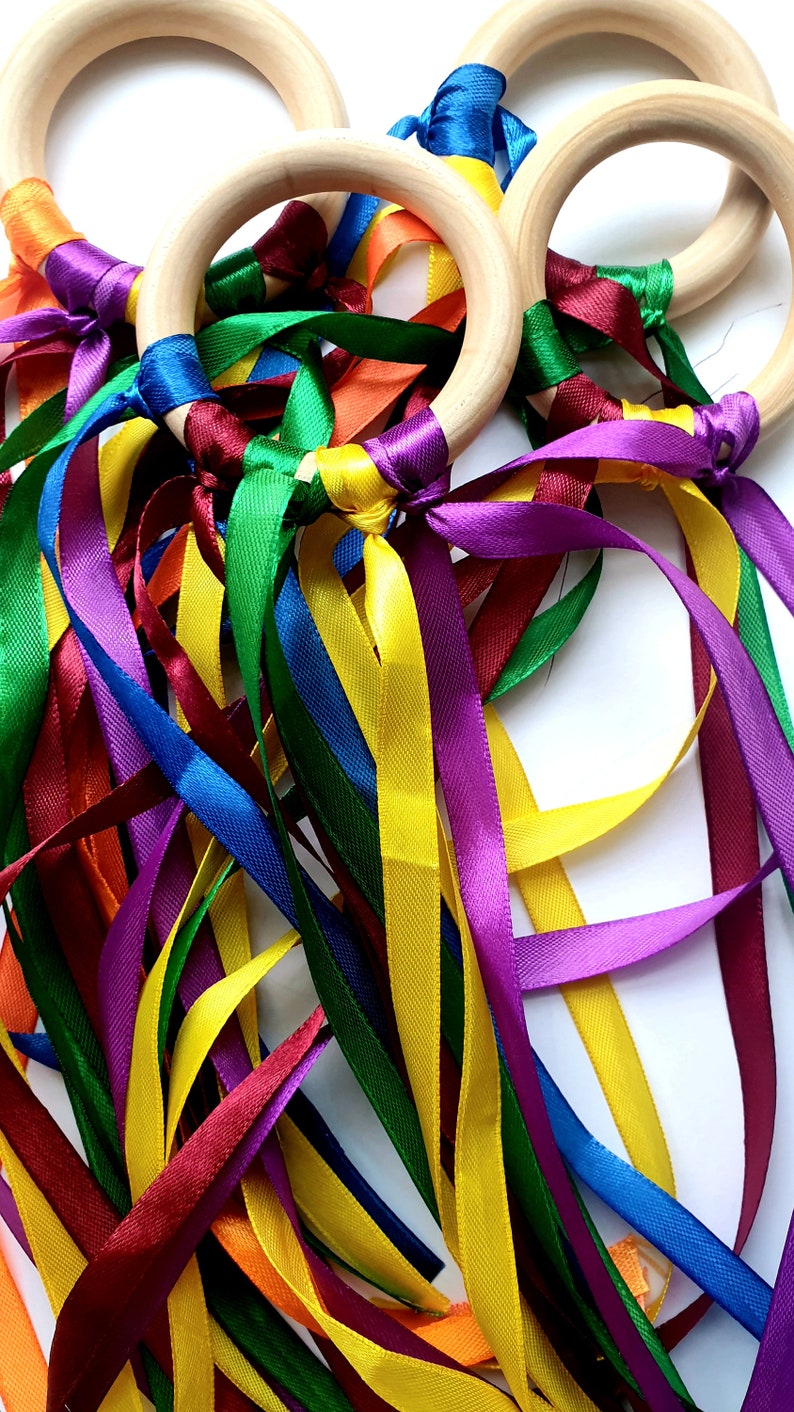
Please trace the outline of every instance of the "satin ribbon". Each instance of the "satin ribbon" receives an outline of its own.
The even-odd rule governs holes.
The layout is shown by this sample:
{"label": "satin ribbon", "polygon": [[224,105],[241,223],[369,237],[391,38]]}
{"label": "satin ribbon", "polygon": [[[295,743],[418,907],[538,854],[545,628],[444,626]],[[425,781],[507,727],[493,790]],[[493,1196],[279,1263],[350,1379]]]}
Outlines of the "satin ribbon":
{"label": "satin ribbon", "polygon": [[[421,146],[439,156],[469,157],[493,167],[497,152],[505,153],[509,165],[505,185],[535,144],[537,136],[514,115],[499,104],[507,86],[504,75],[490,66],[473,63],[460,66],[445,79],[431,102],[421,115],[402,118],[388,131],[390,135],[404,140],[415,135]],[[328,246],[328,264],[335,274],[348,272],[354,254],[378,207],[378,199],[354,195],[349,200],[341,221]]]}

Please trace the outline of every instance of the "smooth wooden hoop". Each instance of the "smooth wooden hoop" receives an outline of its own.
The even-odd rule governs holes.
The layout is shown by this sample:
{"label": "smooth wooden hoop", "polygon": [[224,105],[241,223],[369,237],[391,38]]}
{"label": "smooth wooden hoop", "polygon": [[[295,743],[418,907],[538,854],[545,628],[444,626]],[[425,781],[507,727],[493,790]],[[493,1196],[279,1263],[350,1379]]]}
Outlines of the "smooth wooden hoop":
{"label": "smooth wooden hoop", "polygon": [[[502,70],[508,77],[530,58],[559,41],[586,34],[611,33],[650,42],[685,64],[699,81],[724,87],[754,100],[774,111],[777,107],[766,77],[750,47],[724,18],[700,0],[576,0],[511,0],[487,20],[466,46],[460,62],[482,62]],[[746,174],[734,167],[730,173],[724,198],[713,221],[695,241],[672,260],[674,289],[670,313],[680,315],[700,306],[725,289],[749,262],[766,228],[771,214],[767,200]]]}
{"label": "smooth wooden hoop", "polygon": [[[193,332],[196,303],[204,273],[221,242],[236,228],[268,206],[319,187],[383,196],[414,212],[434,230],[456,258],[467,294],[467,320],[461,353],[451,376],[431,406],[446,435],[452,461],[470,442],[499,406],[514,369],[521,336],[522,307],[519,296],[519,272],[497,219],[470,186],[442,160],[394,139],[361,137],[343,130],[299,134],[255,157],[244,160],[200,187],[175,211],[156,244],[142,279],[137,320],[139,350],[168,335]],[[169,426],[181,440],[188,407],[169,414]]]}
{"label": "smooth wooden hoop", "polygon": [[[296,129],[347,126],[346,107],[327,64],[302,31],[281,11],[262,0],[63,0],[34,23],[13,53],[0,76],[0,197],[21,179],[45,176],[45,139],[56,104],[74,78],[91,62],[117,47],[141,39],[175,37],[204,41],[245,59],[261,73],[279,94]],[[344,195],[334,193],[311,198],[331,232],[335,229],[344,207]]]}
{"label": "smooth wooden hoop", "polygon": [[[522,295],[527,308],[545,297],[545,264],[549,237],[559,210],[577,183],[599,162],[620,151],[645,142],[676,141],[707,147],[742,166],[765,193],[783,226],[794,267],[794,134],[777,116],[748,99],[717,87],[686,81],[633,84],[581,107],[539,143],[531,161],[523,164],[508,190],[499,217],[513,249],[520,252]],[[763,433],[767,433],[788,416],[794,404],[794,295],[785,328],[773,357],[747,388],[758,402]],[[548,389],[530,399],[542,414],[547,416],[556,389]]]}

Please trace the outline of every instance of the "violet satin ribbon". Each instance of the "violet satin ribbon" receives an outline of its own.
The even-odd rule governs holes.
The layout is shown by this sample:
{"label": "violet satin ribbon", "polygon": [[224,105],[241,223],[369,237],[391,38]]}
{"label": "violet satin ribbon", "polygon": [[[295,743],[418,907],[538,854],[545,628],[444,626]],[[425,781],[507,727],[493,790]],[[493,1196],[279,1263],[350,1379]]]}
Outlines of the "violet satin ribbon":
{"label": "violet satin ribbon", "polygon": [[742,1404],[742,1412],[780,1412],[794,1405],[794,1295],[794,1217],[792,1217],[757,1358],[746,1396]]}
{"label": "violet satin ribbon", "polygon": [[33,1263],[34,1259],[15,1199],[10,1187],[4,1179],[0,1178],[0,1216],[20,1247]]}
{"label": "violet satin ribbon", "polygon": [[98,966],[98,995],[103,1047],[107,1064],[119,1135],[123,1144],[127,1091],[146,930],[161,869],[175,832],[185,813],[181,800],[170,805],[170,815],[163,830],[121,902],[109,928]]}
{"label": "violet satin ribbon", "polygon": [[[148,694],[152,694],[143,656],[109,549],[99,486],[97,443],[92,442],[76,449],[65,480],[59,534],[62,578],[69,600],[106,650],[113,655],[130,677]],[[148,765],[150,756],[87,654],[81,652],[115,778],[121,783]],[[138,866],[142,866],[158,839],[166,820],[167,806],[161,805],[129,822],[129,833]]]}
{"label": "violet satin ribbon", "polygon": [[790,811],[794,787],[794,759],[754,664],[718,608],[683,574],[647,544],[606,521],[601,521],[584,511],[546,504],[457,502],[431,509],[427,522],[435,532],[470,553],[485,557],[513,558],[584,548],[614,548],[643,553],[660,569],[682,601],[704,643],[720,683],[756,801],[786,879],[794,883],[794,828]]}
{"label": "violet satin ribbon", "polygon": [[34,310],[0,321],[0,343],[20,343],[62,335],[73,338],[77,344],[70,368],[65,411],[67,420],[97,392],[106,380],[110,364],[111,344],[108,328],[123,319],[132,286],[141,268],[118,260],[83,240],[68,242],[53,249],[46,261],[46,276],[53,294],[62,306]]}
{"label": "violet satin ribbon", "polygon": [[[586,512],[561,506],[520,502],[488,504],[478,498],[525,464],[580,457],[628,461],[699,480],[721,492],[726,514],[740,542],[789,607],[792,603],[791,572],[794,530],[756,483],[733,475],[758,438],[758,412],[748,394],[734,394],[713,407],[695,410],[694,436],[658,421],[613,423],[583,429],[520,459],[443,500],[445,449],[442,431],[429,411],[366,446],[385,480],[398,491],[407,514],[425,518],[415,529],[406,560],[415,595],[425,647],[437,759],[460,871],[461,891],[481,967],[519,1099],[545,1176],[567,1226],[574,1251],[634,1376],[654,1407],[673,1407],[678,1401],[649,1365],[648,1351],[629,1335],[622,1312],[603,1280],[603,1267],[582,1225],[541,1107],[521,1003],[521,984],[549,984],[607,970],[617,963],[657,951],[697,927],[780,865],[789,881],[794,867],[794,831],[790,822],[794,761],[760,678],[731,626],[697,586],[644,542]],[[583,548],[622,548],[646,554],[675,588],[702,639],[718,676],[759,808],[777,852],[744,887],[659,915],[516,941],[513,936],[499,810],[481,707],[447,547],[449,543],[481,558],[519,558]],[[794,1301],[787,1292],[794,1277],[794,1223],[745,1412],[769,1412],[792,1401],[794,1374],[787,1352],[794,1332]],[[547,947],[559,950],[542,981],[533,955]],[[566,976],[559,973],[573,948],[577,962]],[[589,936],[587,957],[571,945]]]}
{"label": "violet satin ribbon", "polygon": [[592,1239],[550,1125],[526,1028],[516,962],[501,820],[479,692],[447,543],[429,529],[441,512],[448,457],[444,435],[432,412],[426,411],[365,446],[386,481],[401,492],[407,512],[420,515],[406,557],[425,649],[436,755],[458,863],[462,897],[482,975],[527,1128],[574,1253],[596,1299],[603,1319],[653,1412],[680,1412],[681,1404],[629,1316]]}
{"label": "violet satin ribbon", "polygon": [[687,938],[740,898],[749,894],[780,865],[773,853],[756,873],[744,883],[704,899],[648,914],[515,938],[518,972],[522,989],[527,992],[596,976],[638,963],[661,953]]}

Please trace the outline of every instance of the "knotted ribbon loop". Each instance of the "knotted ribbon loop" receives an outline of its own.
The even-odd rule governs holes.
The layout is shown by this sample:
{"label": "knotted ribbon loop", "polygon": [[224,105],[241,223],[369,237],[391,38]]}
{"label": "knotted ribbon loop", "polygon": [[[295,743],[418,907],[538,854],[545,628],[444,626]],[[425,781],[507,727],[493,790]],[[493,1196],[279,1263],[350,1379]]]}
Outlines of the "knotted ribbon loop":
{"label": "knotted ribbon loop", "polygon": [[495,156],[494,132],[499,101],[504,93],[507,84],[504,75],[487,65],[466,64],[455,69],[442,83],[430,103],[416,120],[416,136],[421,146],[439,156],[468,156],[493,164]]}
{"label": "knotted ribbon loop", "polygon": [[203,369],[193,336],[178,334],[164,338],[149,346],[142,355],[136,382],[139,393],[148,409],[150,418],[156,421],[181,406],[199,401],[218,402],[219,396],[213,389]]}
{"label": "knotted ribbon loop", "polygon": [[269,229],[252,247],[264,274],[293,283],[310,277],[323,262],[328,239],[327,229],[321,216],[311,205],[303,201],[294,200],[288,203]]}
{"label": "knotted ribbon loop", "polygon": [[594,272],[597,276],[620,283],[631,293],[640,309],[643,325],[648,333],[666,326],[666,316],[673,292],[673,278],[671,266],[666,259],[643,266],[598,266]]}
{"label": "knotted ribbon loop", "polygon": [[343,516],[349,525],[364,534],[382,535],[387,528],[397,497],[383,478],[363,447],[351,444],[335,448],[319,448],[316,454],[318,476],[330,501]]}
{"label": "knotted ribbon loop", "polygon": [[358,446],[351,445],[335,448],[321,448],[317,453],[318,472],[328,497],[353,527],[364,533],[380,535],[385,532],[394,509],[398,506],[407,513],[421,513],[444,500],[449,490],[448,448],[442,428],[430,408]]}
{"label": "knotted ribbon loop", "polygon": [[203,491],[232,490],[242,477],[242,464],[243,456],[253,434],[231,413],[217,402],[197,401],[191,408],[185,426],[185,438],[187,449],[193,458],[196,477]]}
{"label": "knotted ribbon loop", "polygon": [[536,143],[536,134],[511,113],[501,107],[499,102],[506,89],[506,77],[497,69],[477,62],[458,66],[441,84],[434,98],[418,118],[403,121],[416,124],[413,129],[421,146],[439,157],[471,157],[493,166],[497,152],[506,151],[510,177],[514,174],[523,159]]}
{"label": "knotted ribbon loop", "polygon": [[252,247],[263,275],[295,284],[301,283],[308,294],[326,294],[330,301],[357,312],[363,312],[366,304],[366,290],[357,281],[332,274],[326,258],[328,233],[321,215],[307,202],[296,200],[287,204],[272,226]]}
{"label": "knotted ribbon loop", "polygon": [[119,260],[82,238],[68,242],[54,248],[47,260],[47,278],[55,298],[71,313],[88,310],[92,312],[99,327],[106,330],[114,323],[124,320],[131,288],[141,271],[141,267]]}
{"label": "knotted ribbon loop", "polygon": [[[725,395],[716,403],[694,408],[694,435],[697,442],[708,451],[709,463],[701,478],[710,486],[719,487],[735,472],[751,453],[759,437],[760,425],[758,407],[753,397],[744,391]],[[724,447],[728,447],[728,457],[724,457]]]}
{"label": "knotted ribbon loop", "polygon": [[420,511],[441,502],[449,490],[449,453],[443,429],[430,408],[426,408],[404,422],[365,442],[364,449],[378,468],[384,480],[399,493],[401,507],[410,513]]}
{"label": "knotted ribbon loop", "polygon": [[[507,160],[507,173],[502,184],[503,190],[536,143],[536,134],[517,117],[498,103],[506,89],[506,79],[501,72],[487,65],[472,63],[459,66],[444,80],[433,99],[420,115],[406,115],[389,129],[389,135],[403,140],[415,135],[420,145],[435,156],[472,158],[493,167],[497,152],[504,152]],[[333,273],[341,275],[347,270],[356,249],[378,207],[378,198],[355,194],[350,198],[344,215],[329,245],[329,265]]]}
{"label": "knotted ribbon loop", "polygon": [[18,271],[35,272],[46,261],[46,281],[60,306],[18,313],[0,325],[0,339],[17,344],[62,333],[75,339],[77,344],[70,371],[65,412],[68,419],[101,387],[108,374],[111,351],[107,328],[125,317],[130,294],[140,268],[117,260],[94,246],[68,225],[55,203],[50,186],[36,178],[19,183],[5,195],[0,211],[16,264],[5,286],[19,311],[23,310],[26,282],[19,279]]}
{"label": "knotted ribbon loop", "polygon": [[329,301],[356,312],[363,312],[366,305],[366,291],[358,282],[331,273],[325,256],[328,236],[325,224],[319,213],[307,202],[296,200],[288,203],[271,227],[249,248],[225,257],[214,264],[205,280],[205,296],[212,310],[220,316],[241,312],[255,312],[267,299],[266,279],[270,279],[303,286],[304,293],[326,295]]}

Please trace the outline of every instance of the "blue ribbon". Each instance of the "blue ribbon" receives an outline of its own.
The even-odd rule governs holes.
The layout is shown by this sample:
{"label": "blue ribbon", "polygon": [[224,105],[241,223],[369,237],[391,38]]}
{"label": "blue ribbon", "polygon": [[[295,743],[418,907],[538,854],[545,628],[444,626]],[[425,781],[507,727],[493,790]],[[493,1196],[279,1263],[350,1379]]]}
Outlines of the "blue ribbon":
{"label": "blue ribbon", "polygon": [[55,1071],[60,1072],[60,1066],[57,1056],[49,1038],[45,1033],[24,1033],[10,1032],[9,1036],[15,1048],[18,1052]]}
{"label": "blue ribbon", "polygon": [[[524,159],[536,144],[536,134],[516,116],[501,106],[499,101],[505,92],[506,79],[500,71],[486,65],[472,63],[459,66],[442,83],[432,101],[421,114],[403,117],[389,129],[389,135],[404,140],[414,135],[424,149],[439,157],[457,156],[475,158],[493,167],[498,153],[505,153],[508,170],[502,186],[504,190]],[[346,273],[358,245],[379,205],[378,197],[353,194],[348,200],[344,214],[328,248],[327,262],[332,273],[339,276]]]}

